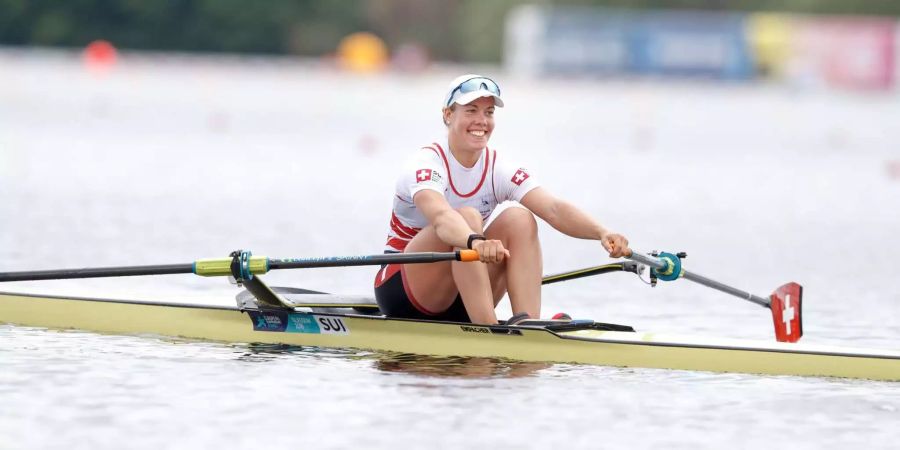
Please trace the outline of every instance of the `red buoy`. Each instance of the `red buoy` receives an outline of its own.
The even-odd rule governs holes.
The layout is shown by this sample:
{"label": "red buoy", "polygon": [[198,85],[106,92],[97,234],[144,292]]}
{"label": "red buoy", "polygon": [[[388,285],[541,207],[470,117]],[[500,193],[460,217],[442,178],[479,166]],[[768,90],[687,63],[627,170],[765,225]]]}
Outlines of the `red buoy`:
{"label": "red buoy", "polygon": [[104,73],[108,71],[115,65],[117,58],[117,50],[111,43],[105,40],[95,40],[85,47],[83,54],[83,60],[85,65],[90,71],[95,72]]}

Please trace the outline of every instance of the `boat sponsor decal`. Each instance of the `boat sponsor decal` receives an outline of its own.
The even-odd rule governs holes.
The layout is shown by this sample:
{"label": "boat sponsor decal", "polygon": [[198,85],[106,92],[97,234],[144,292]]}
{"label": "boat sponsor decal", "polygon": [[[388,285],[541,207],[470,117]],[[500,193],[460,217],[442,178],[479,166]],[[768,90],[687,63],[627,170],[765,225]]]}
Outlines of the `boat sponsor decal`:
{"label": "boat sponsor decal", "polygon": [[280,313],[258,312],[251,312],[250,314],[254,324],[254,330],[259,331],[272,331],[277,332],[285,330],[286,320],[286,314]]}
{"label": "boat sponsor decal", "polygon": [[286,332],[292,332],[326,334],[340,334],[344,335],[349,334],[349,330],[342,318],[338,317],[321,316],[292,313],[289,318],[290,321]]}
{"label": "boat sponsor decal", "polygon": [[461,325],[460,327],[461,331],[468,333],[491,334],[512,335],[521,336],[522,332],[519,330],[511,329],[507,327],[486,327],[466,325]]}
{"label": "boat sponsor decal", "polygon": [[346,335],[350,333],[349,328],[341,317],[321,316],[305,313],[293,313],[277,311],[268,312],[248,311],[253,321],[254,331],[261,331],[316,334],[331,334]]}
{"label": "boat sponsor decal", "polygon": [[465,332],[474,333],[484,333],[489,334],[490,330],[486,328],[481,327],[467,326],[460,326],[460,329]]}
{"label": "boat sponsor decal", "polygon": [[288,321],[285,332],[300,333],[308,333],[317,334],[321,331],[314,317],[315,316],[303,314],[288,314]]}

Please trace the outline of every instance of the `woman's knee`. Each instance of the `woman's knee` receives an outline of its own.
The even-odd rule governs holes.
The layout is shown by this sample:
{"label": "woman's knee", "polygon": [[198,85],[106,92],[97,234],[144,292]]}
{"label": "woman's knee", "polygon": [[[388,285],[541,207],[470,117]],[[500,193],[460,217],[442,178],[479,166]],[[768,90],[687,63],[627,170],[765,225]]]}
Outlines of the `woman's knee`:
{"label": "woman's knee", "polygon": [[483,232],[483,219],[480,212],[474,208],[470,207],[462,207],[456,210],[464,219],[467,223],[474,231],[479,232]]}
{"label": "woman's knee", "polygon": [[525,208],[515,207],[510,207],[501,212],[491,225],[492,228],[496,226],[505,230],[512,232],[512,235],[519,235],[536,236],[538,228],[536,220],[533,213]]}

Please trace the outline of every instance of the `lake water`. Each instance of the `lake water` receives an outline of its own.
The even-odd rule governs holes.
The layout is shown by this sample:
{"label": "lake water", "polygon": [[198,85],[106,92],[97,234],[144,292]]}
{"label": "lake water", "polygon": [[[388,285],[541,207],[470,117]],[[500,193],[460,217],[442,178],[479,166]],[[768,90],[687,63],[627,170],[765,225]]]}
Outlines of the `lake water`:
{"label": "lake water", "polygon": [[[470,68],[438,67],[425,74],[350,75],[310,63],[279,60],[126,55],[113,73],[87,73],[73,54],[0,51],[0,271],[91,266],[184,263],[244,248],[273,258],[380,253],[383,244],[398,161],[420,146],[444,138],[439,109],[446,82]],[[116,336],[0,325],[0,448],[254,448],[265,446],[460,448],[468,445],[669,448],[790,446],[794,448],[895,447],[900,416],[900,383],[615,368],[212,343],[146,336]],[[788,280],[804,284],[804,342],[900,349],[900,292],[895,267],[900,248],[900,180],[892,170],[900,159],[900,98],[895,94],[825,92],[801,86],[731,85],[604,80],[529,80],[487,69],[501,82],[507,107],[499,110],[492,146],[522,162],[551,191],[574,202],[629,239],[637,250],[688,251],[687,268],[764,296]],[[769,340],[773,339],[769,311],[686,281],[650,288],[632,275],[611,274],[547,286],[543,310],[633,325],[636,329]],[[7,283],[0,290],[231,305],[238,290],[223,280],[184,276]],[[370,293],[372,267],[272,272],[269,283],[351,294]],[[607,262],[598,244],[567,238],[542,225],[546,274]],[[498,315],[510,315],[505,301]]]}

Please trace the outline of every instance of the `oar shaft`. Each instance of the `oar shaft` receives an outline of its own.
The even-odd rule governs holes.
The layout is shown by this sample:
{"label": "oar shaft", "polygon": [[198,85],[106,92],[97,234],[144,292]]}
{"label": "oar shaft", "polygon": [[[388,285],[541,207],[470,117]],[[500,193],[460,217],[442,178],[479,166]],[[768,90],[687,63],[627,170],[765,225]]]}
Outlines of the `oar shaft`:
{"label": "oar shaft", "polygon": [[[735,296],[768,308],[770,305],[770,300],[766,299],[706,277],[702,275],[683,270],[682,277],[703,285]],[[667,268],[667,264],[656,258],[633,252],[628,258],[651,267],[662,270]]]}
{"label": "oar shaft", "polygon": [[333,257],[269,259],[269,269],[287,269],[329,267],[359,266],[389,264],[402,264],[429,263],[445,261],[478,261],[478,255],[473,251],[467,250],[452,252],[426,252],[403,254],[405,253],[392,253],[376,255]]}
{"label": "oar shaft", "polygon": [[687,279],[717,290],[724,292],[768,308],[770,304],[769,300],[760,297],[748,292],[730,286],[695,273],[689,272],[685,270],[683,273],[683,277]]}
{"label": "oar shaft", "polygon": [[29,271],[0,273],[0,282],[42,280],[88,278],[115,277],[193,273],[193,264],[172,264],[168,265],[127,266],[117,267],[91,268]]}
{"label": "oar shaft", "polygon": [[[67,269],[13,272],[0,273],[0,282],[64,279],[179,274],[194,274],[202,276],[225,276],[232,275],[233,258],[201,259],[193,263],[181,264]],[[270,270],[327,267],[359,266],[370,265],[428,263],[444,261],[479,261],[479,255],[473,250],[460,250],[452,252],[429,252],[402,254],[385,254],[361,256],[272,259],[260,256],[248,257],[246,270],[251,274],[265,274]]]}
{"label": "oar shaft", "polygon": [[551,275],[547,275],[542,278],[542,285],[545,285],[565,281],[612,272],[628,271],[629,272],[638,273],[638,265],[634,262],[619,262],[566,272]]}

